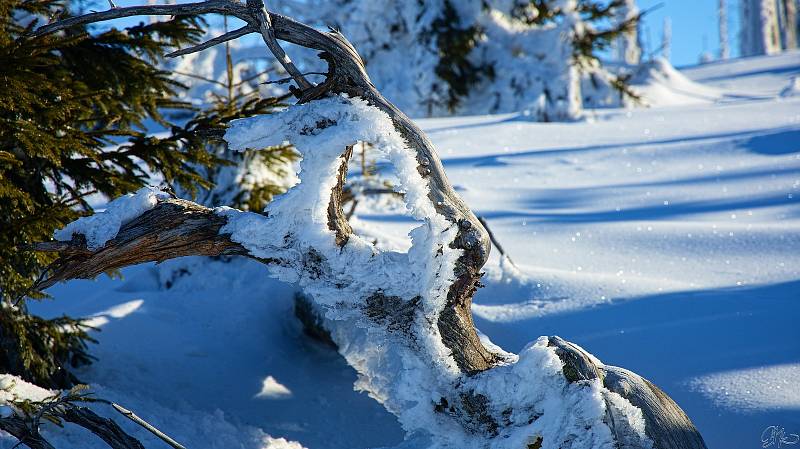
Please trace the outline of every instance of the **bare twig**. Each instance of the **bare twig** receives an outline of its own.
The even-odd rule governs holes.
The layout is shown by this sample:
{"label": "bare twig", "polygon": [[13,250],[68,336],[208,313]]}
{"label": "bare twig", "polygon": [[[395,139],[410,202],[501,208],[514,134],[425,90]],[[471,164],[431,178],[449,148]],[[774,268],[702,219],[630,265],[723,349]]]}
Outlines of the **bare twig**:
{"label": "bare twig", "polygon": [[197,45],[188,48],[182,49],[164,55],[171,58],[185,55],[201,51],[203,50],[227,41],[234,40],[245,35],[256,32],[255,28],[247,25],[233,31],[228,32]]}
{"label": "bare twig", "polygon": [[301,89],[307,91],[315,86],[307,80],[294,64],[277,41],[269,13],[266,8],[263,0],[247,0],[247,7],[253,17],[257,18],[259,29],[265,43],[284,68],[292,77]]}
{"label": "bare twig", "polygon": [[[188,77],[196,79],[221,86],[226,88],[227,84],[226,83],[216,80],[186,72],[178,71],[173,70],[172,73],[179,75]],[[268,73],[272,73],[273,69],[268,69],[257,73],[249,77],[243,79],[236,83],[233,83],[233,87],[237,87],[242,85],[259,77]],[[308,72],[305,74],[316,74],[316,72]],[[269,84],[269,82],[265,82],[264,84]],[[291,81],[291,78],[287,79]]]}
{"label": "bare twig", "polygon": [[349,210],[346,214],[347,221],[348,220],[350,220],[353,216],[355,214],[356,208],[358,204],[358,199],[354,198],[352,200],[351,206]]}
{"label": "bare twig", "polygon": [[404,197],[406,195],[402,192],[398,192],[390,188],[368,188],[362,190],[362,194],[367,195],[391,195],[400,197]]}
{"label": "bare twig", "polygon": [[209,0],[200,2],[171,5],[151,5],[116,8],[100,12],[95,12],[58,21],[41,27],[34,31],[31,35],[35,37],[77,26],[120,18],[145,15],[160,15],[171,16],[180,15],[225,14],[233,15],[249,23],[253,22],[244,5],[228,0]]}
{"label": "bare twig", "polygon": [[506,252],[493,233],[484,217],[478,216],[477,218],[485,229],[493,245],[498,251],[501,255],[501,256],[506,258],[513,266],[518,268],[517,266]]}
{"label": "bare twig", "polygon": [[115,403],[111,403],[112,407],[118,412],[135,423],[141,426],[172,447],[176,449],[186,449],[185,447],[161,431],[139,417],[131,411]]}

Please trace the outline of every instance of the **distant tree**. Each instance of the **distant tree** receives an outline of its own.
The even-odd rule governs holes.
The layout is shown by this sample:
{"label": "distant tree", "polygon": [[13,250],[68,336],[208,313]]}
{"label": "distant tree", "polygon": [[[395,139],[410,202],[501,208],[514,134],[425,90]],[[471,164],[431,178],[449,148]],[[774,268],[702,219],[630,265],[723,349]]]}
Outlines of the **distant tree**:
{"label": "distant tree", "polygon": [[671,56],[672,26],[671,17],[665,17],[663,21],[662,32],[661,55],[665,60],[669,61]]}
{"label": "distant tree", "polygon": [[[242,152],[231,151],[225,142],[216,135],[208,135],[206,146],[207,151],[228,163],[209,166],[202,165],[197,168],[208,184],[197,187],[196,191],[187,190],[178,184],[173,187],[179,196],[197,200],[201,204],[212,207],[229,206],[260,213],[274,196],[285,191],[295,180],[293,165],[297,159],[297,154],[290,145],[253,149]],[[197,92],[205,102],[203,109],[186,126],[207,130],[223,130],[233,120],[269,113],[290,96],[285,94],[278,97],[268,96],[263,99],[257,83],[267,78],[267,74],[273,71],[271,67],[264,71],[255,71],[249,63],[235,64],[230,42],[226,44],[221,56],[224,63],[224,75],[221,81],[201,77],[185,72],[179,72],[180,76],[187,78],[193,85],[191,90]],[[215,55],[211,52],[188,55],[192,66],[214,64],[218,61],[199,58],[196,56],[206,54]]]}
{"label": "distant tree", "polygon": [[778,4],[779,28],[781,36],[781,45],[784,50],[788,50],[798,48],[798,34],[800,23],[798,23],[797,8],[798,5],[797,0],[780,0]]}
{"label": "distant tree", "polygon": [[782,48],[778,14],[780,7],[777,5],[783,5],[785,0],[741,0],[740,9],[740,52],[742,56],[768,55],[780,52]]}
{"label": "distant tree", "polygon": [[[398,0],[346,0],[297,2],[293,0],[276,0],[273,4],[319,26],[330,25],[345,32],[360,50],[372,79],[402,110],[414,116],[426,116],[456,113],[489,113],[527,110],[532,118],[542,120],[570,120],[579,116],[585,100],[597,106],[613,91],[617,102],[625,80],[608,71],[599,59],[623,34],[633,39],[631,54],[634,61],[636,27],[639,17],[631,0],[483,0],[411,2]],[[403,70],[396,70],[400,60]],[[591,92],[583,96],[584,88]]]}
{"label": "distant tree", "polygon": [[718,5],[718,26],[719,48],[719,59],[725,60],[730,57],[730,53],[728,35],[728,23],[727,0],[719,0]]}
{"label": "distant tree", "polygon": [[616,59],[626,64],[633,65],[638,65],[641,61],[641,49],[638,34],[638,27],[625,25],[628,21],[635,20],[639,15],[639,9],[636,4],[635,0],[627,0],[615,9],[614,15],[615,23],[621,24],[623,28],[615,41]]}

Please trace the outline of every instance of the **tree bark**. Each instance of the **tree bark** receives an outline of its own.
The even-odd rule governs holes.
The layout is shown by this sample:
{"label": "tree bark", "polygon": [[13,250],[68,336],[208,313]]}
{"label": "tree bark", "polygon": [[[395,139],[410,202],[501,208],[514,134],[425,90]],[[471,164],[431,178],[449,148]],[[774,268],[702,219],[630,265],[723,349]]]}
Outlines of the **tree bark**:
{"label": "tree bark", "polygon": [[20,443],[25,445],[32,449],[56,449],[38,433],[38,429],[33,429],[28,426],[28,422],[16,416],[0,417],[0,429],[14,436]]}
{"label": "tree bark", "polygon": [[193,255],[211,256],[228,255],[249,255],[245,249],[218,232],[227,220],[210,209],[192,202],[174,198],[159,202],[158,206],[123,226],[115,238],[98,251],[88,251],[83,238],[76,238],[69,242],[46,242],[34,244],[34,249],[41,251],[58,252],[62,255],[51,268],[50,276],[40,281],[36,288],[45,289],[58,282],[73,279],[91,279],[105,272],[145,262],[158,262],[179,257]]}

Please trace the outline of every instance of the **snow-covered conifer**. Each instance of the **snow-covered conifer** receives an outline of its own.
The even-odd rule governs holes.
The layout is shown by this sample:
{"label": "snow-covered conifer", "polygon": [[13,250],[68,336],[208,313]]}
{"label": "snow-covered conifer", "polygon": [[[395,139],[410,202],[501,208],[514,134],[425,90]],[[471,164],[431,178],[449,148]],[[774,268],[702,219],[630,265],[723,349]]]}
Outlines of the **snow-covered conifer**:
{"label": "snow-covered conifer", "polygon": [[540,120],[571,120],[580,116],[585,100],[593,107],[619,104],[620,78],[607,70],[596,56],[597,52],[607,48],[617,39],[625,39],[630,61],[639,60],[635,29],[639,14],[633,0],[601,2],[577,0],[488,0],[406,2],[397,0],[339,0],[331,2],[311,0],[302,7],[292,0],[277,0],[276,7],[299,15],[305,21],[340,29],[359,49],[374,84],[403,111],[413,116],[432,116],[450,113],[488,113],[525,111],[527,116]]}

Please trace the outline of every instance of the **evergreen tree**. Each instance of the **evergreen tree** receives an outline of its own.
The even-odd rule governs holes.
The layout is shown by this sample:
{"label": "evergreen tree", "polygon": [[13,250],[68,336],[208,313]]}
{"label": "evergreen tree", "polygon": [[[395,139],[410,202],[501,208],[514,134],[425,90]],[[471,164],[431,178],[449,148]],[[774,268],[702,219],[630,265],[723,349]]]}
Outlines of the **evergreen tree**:
{"label": "evergreen tree", "polygon": [[623,28],[615,41],[616,46],[617,60],[626,64],[633,65],[638,65],[641,61],[641,49],[638,36],[638,27],[634,26],[629,26],[629,22],[635,22],[639,14],[639,10],[636,4],[635,0],[626,0],[617,7],[614,13],[614,23],[619,24]]}
{"label": "evergreen tree", "polygon": [[[179,184],[174,187],[179,196],[193,197],[197,202],[210,207],[228,206],[259,213],[274,196],[282,193],[295,183],[294,166],[298,156],[291,144],[239,152],[229,150],[227,144],[216,136],[210,136],[206,146],[207,151],[228,163],[197,167],[211,187],[201,186],[196,193],[184,190]],[[200,78],[192,90],[202,90],[208,106],[186,125],[191,128],[219,130],[225,128],[231,120],[269,113],[290,95],[261,98],[258,80],[266,79],[272,68],[255,73],[250,63],[235,64],[230,43],[226,43],[223,56],[225,71],[222,81],[210,78]],[[206,52],[213,58],[218,57],[212,52]],[[187,73],[183,76],[194,77]],[[198,58],[192,58],[195,63]]]}
{"label": "evergreen tree", "polygon": [[[412,2],[397,0],[310,0],[300,9],[293,0],[275,0],[278,9],[290,11],[306,22],[338,27],[358,49],[376,86],[401,109],[412,116],[427,116],[454,113],[490,113],[528,110],[533,118],[541,120],[569,120],[579,116],[584,98],[581,94],[582,78],[592,76],[596,83],[584,83],[591,91],[588,100],[593,105],[605,102],[594,98],[614,96],[618,99],[625,80],[607,71],[597,57],[610,47],[611,42],[623,35],[635,35],[639,14],[630,9],[631,0],[435,0]],[[604,94],[594,95],[593,84]]]}
{"label": "evergreen tree", "polygon": [[[177,17],[170,21],[141,24],[124,30],[110,29],[93,35],[82,29],[34,38],[26,36],[39,20],[67,15],[69,5],[57,0],[0,0],[0,178],[0,357],[0,371],[15,374],[43,386],[66,386],[75,380],[67,368],[90,362],[85,343],[91,340],[80,321],[66,317],[49,321],[29,314],[24,299],[45,296],[35,290],[35,279],[45,275],[52,256],[27,250],[26,244],[50,239],[54,230],[93,210],[86,198],[93,194],[115,197],[145,185],[153,173],[192,192],[198,186],[210,186],[200,169],[222,161],[205,150],[205,140],[196,132],[206,122],[196,121],[184,127],[173,126],[162,114],[163,109],[190,107],[173,99],[180,86],[156,65],[165,48],[192,43],[202,34],[197,19]],[[164,139],[147,135],[144,125],[158,123],[174,131]]]}

